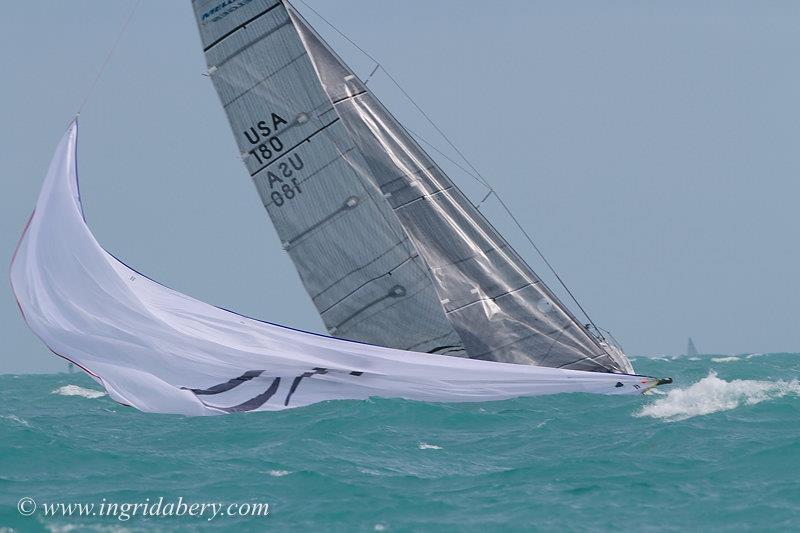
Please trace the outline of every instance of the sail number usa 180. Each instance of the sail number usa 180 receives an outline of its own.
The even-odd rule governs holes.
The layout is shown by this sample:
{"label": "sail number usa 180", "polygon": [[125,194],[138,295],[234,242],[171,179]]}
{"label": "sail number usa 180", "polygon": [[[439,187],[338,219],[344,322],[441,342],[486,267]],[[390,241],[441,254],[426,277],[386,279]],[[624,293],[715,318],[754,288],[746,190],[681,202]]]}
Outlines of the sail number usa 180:
{"label": "sail number usa 180", "polygon": [[[248,153],[255,158],[259,166],[267,165],[284,151],[284,145],[278,134],[281,127],[289,123],[277,113],[271,113],[271,120],[260,120],[243,132],[244,136],[253,147]],[[270,197],[275,206],[280,207],[303,192],[295,173],[304,167],[304,163],[300,154],[295,152],[287,157],[274,168],[268,169],[266,175],[271,192]]]}

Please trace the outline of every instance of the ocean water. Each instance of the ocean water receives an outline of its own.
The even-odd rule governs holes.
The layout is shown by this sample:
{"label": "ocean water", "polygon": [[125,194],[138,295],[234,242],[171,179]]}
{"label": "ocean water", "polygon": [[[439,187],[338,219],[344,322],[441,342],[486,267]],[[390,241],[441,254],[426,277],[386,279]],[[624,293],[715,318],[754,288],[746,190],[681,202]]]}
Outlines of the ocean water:
{"label": "ocean water", "polygon": [[[144,414],[112,402],[91,379],[80,374],[0,375],[0,531],[153,531],[230,529],[240,531],[621,531],[798,531],[800,520],[800,353],[633,360],[638,372],[675,378],[676,383],[657,394],[641,397],[612,397],[572,394],[475,404],[430,404],[398,400],[331,402],[279,413],[254,413],[202,418]],[[215,502],[222,504],[269,503],[269,516],[161,516],[44,516],[44,506],[53,503],[141,503],[145,511],[160,501],[166,504]],[[21,498],[32,498],[38,507],[30,517],[16,510]]]}

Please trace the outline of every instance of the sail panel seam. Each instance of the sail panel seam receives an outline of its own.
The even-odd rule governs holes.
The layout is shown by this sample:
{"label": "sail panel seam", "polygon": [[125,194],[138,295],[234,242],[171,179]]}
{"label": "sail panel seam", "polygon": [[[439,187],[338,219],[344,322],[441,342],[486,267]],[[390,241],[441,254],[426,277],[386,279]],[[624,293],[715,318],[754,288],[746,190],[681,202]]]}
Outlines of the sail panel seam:
{"label": "sail panel seam", "polygon": [[320,314],[325,313],[344,301],[366,286],[387,276],[391,276],[391,272],[401,267],[413,258],[408,257],[382,275],[374,277],[364,282],[357,287],[323,310],[320,310]]}
{"label": "sail panel seam", "polygon": [[[355,269],[351,270],[346,274],[317,293],[316,295],[312,296],[312,300],[315,300],[323,294],[337,285],[351,275],[364,269],[381,259],[398,247],[403,245],[405,241],[400,241],[395,243],[390,247],[363,265]],[[418,256],[408,256],[410,259]]]}
{"label": "sail panel seam", "polygon": [[277,3],[268,8],[232,29],[227,32],[203,49],[204,53],[208,52],[212,48],[240,29],[245,28],[249,24],[271,11],[275,8],[281,6],[283,2],[277,2]]}
{"label": "sail panel seam", "polygon": [[[395,306],[408,301],[424,290],[430,285],[430,279],[425,283],[423,283],[421,287],[413,293],[409,294],[402,298],[398,298],[396,302],[386,306],[355,323],[350,325],[351,329],[359,324],[388,309]],[[339,329],[346,323],[369,308],[389,298],[388,295],[371,303],[352,314],[339,324],[336,328]]]}
{"label": "sail panel seam", "polygon": [[228,55],[220,61],[216,62],[214,66],[218,69],[240,54],[274,34],[284,27],[291,25],[291,21],[287,19],[287,20],[257,38],[252,40],[248,43],[232,53]]}
{"label": "sail panel seam", "polygon": [[327,223],[331,221],[339,215],[346,212],[354,209],[345,203],[338,208],[296,235],[292,238],[286,241],[286,245],[287,249],[291,248],[299,241],[317,229],[323,226]]}
{"label": "sail panel seam", "polygon": [[310,142],[312,138],[332,125],[340,120],[339,116],[337,118],[320,128],[313,132],[308,136],[294,145],[290,148],[277,157],[272,160],[251,174],[251,178],[252,177],[269,167],[276,162],[290,153],[305,142]]}
{"label": "sail panel seam", "polygon": [[331,102],[335,107],[335,105],[357,97],[367,93],[366,89],[355,94],[340,98],[336,100],[332,100]]}
{"label": "sail panel seam", "polygon": [[479,298],[468,303],[462,305],[456,308],[449,310],[445,309],[445,314],[457,313],[465,308],[480,302],[485,301],[493,301],[501,298],[529,287],[535,286],[537,284],[528,282],[523,285],[514,289],[509,290],[494,296],[487,297],[483,298]]}
{"label": "sail panel seam", "polygon": [[[393,208],[396,211],[407,207],[421,200],[426,200],[431,198],[438,194],[445,192],[453,188],[453,184],[448,186],[431,192],[426,192],[420,196],[397,206]],[[408,184],[408,188],[412,187]]]}
{"label": "sail panel seam", "polygon": [[[330,161],[326,163],[321,167],[306,177],[298,181],[299,184],[303,184],[307,182],[316,176],[341,159],[343,159],[342,155],[340,154]],[[266,208],[274,204],[274,201],[270,201],[262,205]],[[346,153],[356,148],[352,147],[342,153]]]}
{"label": "sail panel seam", "polygon": [[[553,336],[557,334],[561,335],[564,330],[570,327],[574,327],[575,323],[569,323],[565,326],[548,332],[535,332],[516,339],[506,344],[492,348],[493,349],[474,356],[470,355],[473,358],[480,358],[485,355],[504,349],[515,344],[526,340],[531,337],[536,335],[543,336],[549,339],[553,339]],[[601,355],[605,355],[605,352],[594,356],[583,356],[582,358],[567,364],[573,364],[582,360],[589,359],[602,368],[607,368],[593,358]]]}
{"label": "sail panel seam", "polygon": [[254,89],[268,80],[279,73],[286,68],[290,66],[303,57],[307,56],[307,52],[305,52],[292,59],[288,62],[279,68],[274,71],[266,77],[260,80],[250,87],[223,105],[223,108],[227,110],[227,108],[242,97],[250,93]]}

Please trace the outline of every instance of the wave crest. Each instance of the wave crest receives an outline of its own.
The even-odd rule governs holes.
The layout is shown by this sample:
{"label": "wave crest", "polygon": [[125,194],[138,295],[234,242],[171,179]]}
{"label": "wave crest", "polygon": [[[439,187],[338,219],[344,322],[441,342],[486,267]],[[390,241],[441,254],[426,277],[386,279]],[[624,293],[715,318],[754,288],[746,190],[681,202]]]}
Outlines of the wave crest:
{"label": "wave crest", "polygon": [[95,399],[106,395],[105,392],[92,389],[88,389],[75,385],[69,384],[52,391],[52,393],[67,396],[78,396],[90,399]]}
{"label": "wave crest", "polygon": [[729,356],[725,357],[713,357],[711,360],[712,362],[723,363],[739,361],[741,357],[733,356]]}
{"label": "wave crest", "polygon": [[800,396],[800,384],[797,380],[787,381],[725,380],[719,378],[715,372],[711,371],[708,376],[686,388],[670,390],[667,395],[643,407],[635,416],[659,418],[668,421],[679,421],[698,416],[734,409],[742,405],[753,405],[764,401],[789,395]]}

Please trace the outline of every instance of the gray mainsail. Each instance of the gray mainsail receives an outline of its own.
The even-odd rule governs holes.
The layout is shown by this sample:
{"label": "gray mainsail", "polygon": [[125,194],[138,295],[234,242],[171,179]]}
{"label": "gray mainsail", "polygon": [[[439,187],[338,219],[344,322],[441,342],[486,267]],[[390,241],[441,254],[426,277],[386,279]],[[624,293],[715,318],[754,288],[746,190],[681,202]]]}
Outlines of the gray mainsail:
{"label": "gray mainsail", "polygon": [[292,259],[329,332],[339,337],[403,349],[459,355],[464,353],[460,339],[445,316],[425,266],[394,214],[375,188],[362,179],[348,161],[360,157],[317,77],[316,72],[284,6],[275,0],[229,1],[214,0],[193,2],[210,74],[229,120],[244,161],[284,247]]}
{"label": "gray mainsail", "polygon": [[331,331],[338,336],[421,351],[452,350],[478,359],[593,371],[632,371],[623,353],[609,348],[587,331],[367,88],[289,4],[273,0],[194,3],[212,79],[224,105],[246,163],[270,215],[305,284]]}

